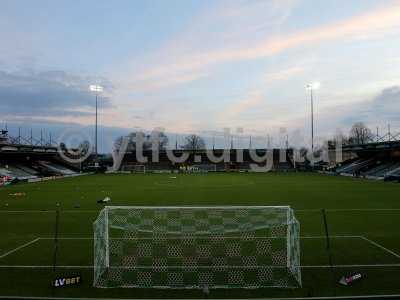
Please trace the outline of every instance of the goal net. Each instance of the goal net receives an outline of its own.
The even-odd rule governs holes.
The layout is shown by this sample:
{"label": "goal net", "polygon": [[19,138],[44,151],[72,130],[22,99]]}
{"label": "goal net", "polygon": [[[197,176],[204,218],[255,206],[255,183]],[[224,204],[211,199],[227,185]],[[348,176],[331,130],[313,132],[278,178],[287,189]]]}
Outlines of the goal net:
{"label": "goal net", "polygon": [[94,277],[93,286],[98,287],[175,288],[250,288],[273,287],[301,287],[299,224],[294,215],[293,210],[289,207],[175,207],[108,207],[103,208],[94,224]]}
{"label": "goal net", "polygon": [[216,165],[214,164],[201,164],[197,165],[193,165],[192,167],[192,171],[194,172],[203,173],[212,172],[216,172]]}
{"label": "goal net", "polygon": [[124,171],[134,173],[146,173],[146,170],[145,165],[130,164],[126,164],[121,167],[121,171]]}

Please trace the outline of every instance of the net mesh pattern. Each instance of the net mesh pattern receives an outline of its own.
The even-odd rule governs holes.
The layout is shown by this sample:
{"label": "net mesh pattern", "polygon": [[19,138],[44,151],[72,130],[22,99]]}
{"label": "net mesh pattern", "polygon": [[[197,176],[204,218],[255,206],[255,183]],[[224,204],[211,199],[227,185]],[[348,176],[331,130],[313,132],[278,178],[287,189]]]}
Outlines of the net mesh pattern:
{"label": "net mesh pattern", "polygon": [[294,287],[301,286],[299,238],[299,225],[290,207],[223,207],[213,208],[167,207],[160,208],[120,207],[105,207],[94,224],[94,286],[99,287],[175,288],[231,288]]}

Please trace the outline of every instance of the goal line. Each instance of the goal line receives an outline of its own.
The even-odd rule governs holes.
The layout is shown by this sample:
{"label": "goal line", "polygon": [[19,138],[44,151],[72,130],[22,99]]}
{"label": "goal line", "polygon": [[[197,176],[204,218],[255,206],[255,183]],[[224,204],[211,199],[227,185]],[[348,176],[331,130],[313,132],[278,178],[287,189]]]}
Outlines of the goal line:
{"label": "goal line", "polygon": [[[305,269],[314,268],[327,268],[331,267],[342,268],[363,267],[368,268],[391,267],[400,267],[400,261],[399,263],[365,264],[345,264],[347,265],[340,264],[331,266],[329,265],[302,265],[299,267]],[[361,239],[391,255],[399,259],[400,259],[400,255],[395,252],[372,240],[361,235],[333,235],[329,238],[336,239],[343,239],[356,238]],[[52,240],[55,238],[49,237],[38,237],[11,250],[0,255],[0,260],[6,257],[38,242],[44,240]],[[54,268],[50,265],[0,265],[0,269],[3,268],[34,268]],[[89,265],[61,265],[56,268],[66,269],[70,268],[85,269],[91,269],[95,266]],[[58,240],[93,240],[93,237],[59,237]],[[300,236],[300,239],[325,239],[325,236]]]}
{"label": "goal line", "polygon": [[[382,268],[386,267],[395,268],[400,268],[400,263],[396,264],[351,264],[345,265],[341,264],[333,265],[303,265],[298,267],[305,269],[318,269],[333,268],[331,267],[338,268]],[[0,269],[14,268],[17,269],[49,269],[55,267],[52,265],[0,265]],[[63,269],[92,269],[96,266],[92,265],[57,265],[56,268]],[[172,266],[170,267],[158,267],[161,269],[172,268],[177,270],[178,266]],[[121,267],[114,267],[110,266],[109,269],[121,269]],[[218,266],[217,268],[222,268],[225,266]],[[259,266],[247,266],[254,268]],[[209,267],[202,267],[207,269],[211,267]],[[197,268],[201,269],[201,267],[192,267]],[[180,265],[179,268],[183,268]],[[140,269],[138,266],[136,269]],[[146,266],[142,268],[147,268]],[[230,268],[233,266],[229,266]]]}
{"label": "goal line", "polygon": [[[361,235],[333,235],[329,237],[333,239],[357,238],[361,239],[390,254],[400,259],[400,254],[395,252],[372,240]],[[9,251],[4,253],[5,254],[0,254],[0,259],[5,258],[5,257],[18,251],[42,240],[53,240],[53,237],[38,237]],[[59,240],[93,240],[93,237],[58,237]],[[300,236],[300,239],[325,239],[325,236]],[[229,239],[240,238],[238,237],[223,237]],[[263,237],[253,237],[256,239],[263,239]]]}

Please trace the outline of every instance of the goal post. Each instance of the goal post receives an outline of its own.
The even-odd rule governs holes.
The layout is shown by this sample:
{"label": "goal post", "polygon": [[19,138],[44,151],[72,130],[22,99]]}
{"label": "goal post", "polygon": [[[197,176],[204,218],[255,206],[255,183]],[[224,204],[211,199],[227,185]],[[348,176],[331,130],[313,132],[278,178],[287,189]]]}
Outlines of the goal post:
{"label": "goal post", "polygon": [[94,223],[94,286],[103,288],[114,287],[153,288],[195,288],[199,289],[210,288],[254,288],[271,287],[292,288],[301,286],[300,251],[300,227],[291,207],[245,206],[182,207],[155,207],[105,206]]}
{"label": "goal post", "polygon": [[217,171],[216,166],[216,164],[199,164],[197,165],[193,165],[192,168],[192,172],[199,173],[215,172]]}
{"label": "goal post", "polygon": [[145,165],[133,164],[126,164],[121,167],[121,171],[129,172],[134,173],[146,173],[146,167]]}

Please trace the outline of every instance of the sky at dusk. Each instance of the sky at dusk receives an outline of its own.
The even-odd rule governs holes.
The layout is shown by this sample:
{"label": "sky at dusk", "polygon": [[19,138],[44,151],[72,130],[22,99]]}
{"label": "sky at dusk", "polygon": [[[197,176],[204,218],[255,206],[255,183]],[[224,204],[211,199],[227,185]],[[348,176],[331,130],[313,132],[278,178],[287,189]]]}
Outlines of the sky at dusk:
{"label": "sky at dusk", "polygon": [[94,121],[94,94],[88,90],[91,83],[105,87],[100,97],[100,122],[102,129],[116,135],[139,129],[148,130],[160,127],[172,134],[209,133],[229,128],[233,131],[243,127],[243,135],[271,135],[278,139],[284,128],[290,135],[308,135],[310,126],[309,92],[304,87],[311,82],[320,82],[320,88],[315,91],[316,133],[320,136],[333,135],[338,128],[347,133],[353,122],[364,121],[373,131],[377,126],[382,130],[390,123],[393,128],[400,128],[400,1],[378,0],[326,0],[322,1],[302,0],[243,0],[117,1],[39,1],[2,0],[0,14],[0,126],[7,122],[10,127],[37,128],[43,127],[60,132],[66,128],[86,129],[90,135]]}

